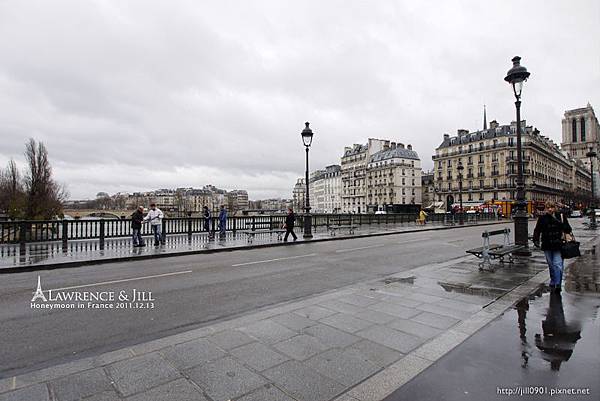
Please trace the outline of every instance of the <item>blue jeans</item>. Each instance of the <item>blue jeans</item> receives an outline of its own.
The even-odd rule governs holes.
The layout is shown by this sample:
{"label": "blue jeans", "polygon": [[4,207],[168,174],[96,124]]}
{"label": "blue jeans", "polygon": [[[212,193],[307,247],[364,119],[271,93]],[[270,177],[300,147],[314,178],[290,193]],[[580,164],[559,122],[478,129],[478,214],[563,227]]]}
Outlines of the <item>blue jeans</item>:
{"label": "blue jeans", "polygon": [[133,229],[133,244],[136,245],[144,245],[144,241],[141,234],[141,229]]}
{"label": "blue jeans", "polygon": [[549,269],[550,279],[550,286],[560,286],[562,282],[563,265],[563,261],[560,250],[545,250],[544,252]]}
{"label": "blue jeans", "polygon": [[162,237],[161,226],[162,225],[158,224],[156,225],[151,225],[152,231],[154,235],[154,238],[155,244],[162,243],[164,242]]}

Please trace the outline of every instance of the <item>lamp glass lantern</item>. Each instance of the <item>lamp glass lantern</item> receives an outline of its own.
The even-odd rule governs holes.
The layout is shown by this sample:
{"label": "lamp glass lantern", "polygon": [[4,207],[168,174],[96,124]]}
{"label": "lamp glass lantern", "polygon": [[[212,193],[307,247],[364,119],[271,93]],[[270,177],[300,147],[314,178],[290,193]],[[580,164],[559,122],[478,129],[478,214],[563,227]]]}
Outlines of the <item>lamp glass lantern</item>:
{"label": "lamp glass lantern", "polygon": [[524,82],[527,80],[530,74],[525,67],[520,65],[521,56],[516,56],[512,59],[513,67],[507,72],[507,76],[503,79],[507,82],[510,83],[513,89],[514,95],[518,101],[521,97]]}
{"label": "lamp glass lantern", "polygon": [[305,127],[301,133],[302,139],[305,147],[310,147],[312,142],[313,137],[313,133],[312,131],[309,127],[309,122],[305,122]]}

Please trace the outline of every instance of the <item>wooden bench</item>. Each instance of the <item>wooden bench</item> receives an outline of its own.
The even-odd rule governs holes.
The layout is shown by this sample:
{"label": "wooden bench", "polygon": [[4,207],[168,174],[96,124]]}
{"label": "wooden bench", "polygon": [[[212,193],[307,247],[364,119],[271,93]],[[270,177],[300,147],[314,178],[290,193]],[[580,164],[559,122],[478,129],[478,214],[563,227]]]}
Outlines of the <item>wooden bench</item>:
{"label": "wooden bench", "polygon": [[[512,253],[523,248],[521,245],[515,245],[510,243],[510,229],[506,228],[505,229],[492,231],[485,231],[482,234],[483,242],[483,246],[465,251],[479,258],[483,259],[479,264],[479,270],[483,271],[486,265],[490,271],[494,271],[491,261],[494,259],[498,259],[500,263],[504,264],[504,257],[508,256],[508,262],[513,264],[513,258]],[[490,244],[490,237],[499,235],[503,235],[504,240],[502,245],[498,244]]]}
{"label": "wooden bench", "polygon": [[272,222],[249,222],[244,225],[247,227],[251,227],[251,229],[242,230],[237,232],[247,235],[247,242],[252,243],[254,239],[257,234],[268,234],[271,236],[276,233],[278,239],[276,240],[281,241],[287,229],[279,228],[273,228],[276,224],[275,222],[271,223]]}

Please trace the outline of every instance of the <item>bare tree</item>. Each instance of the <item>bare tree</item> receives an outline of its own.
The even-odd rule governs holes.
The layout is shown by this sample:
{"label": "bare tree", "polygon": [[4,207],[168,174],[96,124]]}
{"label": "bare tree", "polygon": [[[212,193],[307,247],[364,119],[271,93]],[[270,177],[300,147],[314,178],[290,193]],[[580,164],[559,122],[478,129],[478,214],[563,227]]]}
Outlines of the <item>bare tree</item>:
{"label": "bare tree", "polygon": [[27,164],[27,169],[24,182],[27,203],[25,209],[25,217],[29,219],[50,219],[62,215],[64,202],[67,198],[68,194],[64,186],[60,185],[53,180],[51,168],[46,147],[42,142],[37,143],[32,137],[26,144],[25,156]]}
{"label": "bare tree", "polygon": [[12,158],[5,169],[0,171],[0,210],[7,214],[11,219],[23,217],[24,206],[26,201],[22,180],[17,165]]}

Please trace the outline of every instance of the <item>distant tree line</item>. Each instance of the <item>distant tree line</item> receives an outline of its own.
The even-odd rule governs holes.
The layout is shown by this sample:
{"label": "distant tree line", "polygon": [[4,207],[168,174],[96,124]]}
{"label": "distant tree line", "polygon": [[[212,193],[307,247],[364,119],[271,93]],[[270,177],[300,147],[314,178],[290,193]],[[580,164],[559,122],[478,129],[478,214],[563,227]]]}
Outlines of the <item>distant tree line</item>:
{"label": "distant tree line", "polygon": [[0,211],[12,219],[44,220],[63,216],[63,204],[68,197],[65,187],[57,183],[52,177],[52,170],[45,145],[41,142],[37,142],[32,138],[26,143],[25,152],[26,167],[24,172],[20,172],[14,160],[10,160],[6,168],[0,170]]}

